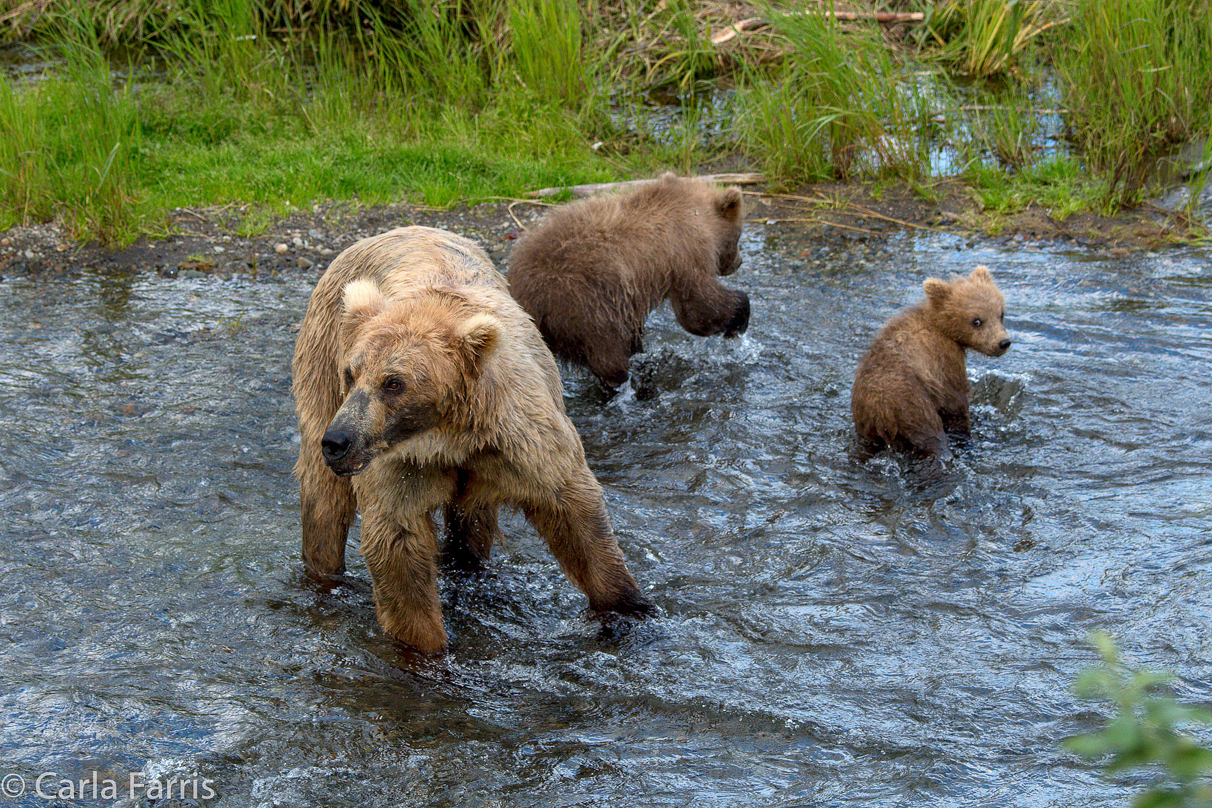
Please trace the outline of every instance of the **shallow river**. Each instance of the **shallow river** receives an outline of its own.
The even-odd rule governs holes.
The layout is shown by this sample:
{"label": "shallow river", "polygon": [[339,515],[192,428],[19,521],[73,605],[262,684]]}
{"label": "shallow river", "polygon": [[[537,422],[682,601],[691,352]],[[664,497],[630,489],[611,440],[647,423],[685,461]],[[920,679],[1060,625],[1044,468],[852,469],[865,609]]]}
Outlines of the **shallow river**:
{"label": "shallow river", "polygon": [[[731,283],[749,291],[755,305],[751,329],[740,340],[696,339],[678,331],[667,308],[653,319],[636,390],[606,400],[582,373],[567,371],[567,406],[582,434],[631,570],[660,608],[660,618],[607,634],[580,617],[585,603],[523,520],[510,516],[486,577],[442,582],[452,652],[440,661],[418,660],[382,637],[365,586],[322,592],[302,577],[293,462],[298,444],[288,386],[293,334],[316,276],[256,280],[98,274],[85,266],[71,279],[0,279],[0,774],[26,791],[0,804],[47,806],[35,783],[67,805],[123,805],[129,778],[184,790],[184,803],[244,806],[1123,806],[1140,783],[1104,780],[1099,769],[1062,750],[1061,739],[1099,726],[1108,708],[1073,696],[1073,679],[1096,660],[1087,634],[1109,630],[1131,664],[1175,671],[1182,701],[1212,703],[1212,261],[1206,252],[1170,251],[1113,259],[1057,247],[1005,246],[912,235],[838,248],[755,223],[743,240],[745,264]],[[928,475],[884,456],[865,462],[854,453],[848,410],[849,379],[870,335],[891,312],[918,299],[924,276],[968,270],[987,262],[1005,293],[1013,348],[1001,359],[969,358],[975,393],[973,440],[949,470]],[[67,781],[97,777],[96,793]],[[354,552],[350,573],[369,580]]]}

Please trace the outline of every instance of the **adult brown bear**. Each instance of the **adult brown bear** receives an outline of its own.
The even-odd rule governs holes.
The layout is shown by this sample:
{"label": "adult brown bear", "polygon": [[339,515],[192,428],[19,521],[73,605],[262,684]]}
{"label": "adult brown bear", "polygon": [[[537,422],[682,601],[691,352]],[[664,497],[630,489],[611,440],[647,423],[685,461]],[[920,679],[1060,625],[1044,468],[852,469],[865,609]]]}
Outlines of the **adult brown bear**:
{"label": "adult brown bear", "polygon": [[679,324],[692,334],[733,336],[747,329],[751,307],[746,293],[723,286],[718,278],[735,272],[741,262],[738,246],[743,216],[742,194],[736,186],[723,189],[707,182],[666,173],[658,180],[644,184],[632,192],[582,200],[555,208],[545,221],[521,237],[510,255],[509,281],[512,294],[533,318],[554,354],[589,368],[604,384],[615,388],[627,380],[631,355],[641,352],[646,317],[668,298]]}
{"label": "adult brown bear", "polygon": [[454,563],[473,567],[486,558],[498,534],[497,507],[502,504],[519,507],[546,542],[570,579],[587,595],[593,611],[643,615],[653,610],[627,569],[609,524],[599,485],[586,465],[580,438],[564,411],[562,386],[555,361],[531,321],[509,295],[505,283],[480,248],[457,235],[428,228],[410,226],[359,241],[338,256],[315,288],[295,346],[293,390],[302,444],[295,471],[300,484],[304,559],[308,572],[319,577],[343,573],[346,535],[357,509],[362,513],[361,550],[372,576],[376,612],[384,631],[427,654],[443,652],[447,641],[436,585],[439,546],[432,514],[443,509],[447,533],[446,552]]}
{"label": "adult brown bear", "polygon": [[927,456],[945,458],[950,456],[946,433],[968,434],[970,429],[969,408],[970,386],[966,371],[965,350],[970,348],[990,356],[1001,356],[1012,345],[1004,325],[1005,301],[986,266],[977,266],[968,276],[946,281],[931,277],[924,282],[925,300],[893,317],[879,332],[859,366],[852,389],[851,408],[857,433],[869,449],[885,445],[917,451]]}

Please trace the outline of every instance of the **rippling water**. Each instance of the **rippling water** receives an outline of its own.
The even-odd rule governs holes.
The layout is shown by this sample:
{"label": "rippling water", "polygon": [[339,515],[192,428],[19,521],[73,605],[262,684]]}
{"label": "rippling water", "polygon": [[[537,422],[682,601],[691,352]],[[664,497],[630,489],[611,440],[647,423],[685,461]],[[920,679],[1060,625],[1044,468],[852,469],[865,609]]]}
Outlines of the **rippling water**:
{"label": "rippling water", "polygon": [[[734,280],[755,301],[752,327],[740,340],[698,340],[678,331],[667,309],[654,318],[634,389],[606,401],[582,373],[567,373],[568,401],[633,573],[661,608],[659,619],[607,634],[579,617],[584,604],[523,520],[508,518],[488,576],[442,582],[452,653],[428,662],[399,651],[378,632],[368,588],[320,592],[300,575],[288,358],[313,278],[219,281],[81,272],[69,279],[4,278],[0,293],[0,774],[18,773],[31,787],[14,805],[49,805],[31,790],[36,776],[207,779],[222,805],[643,806],[1121,806],[1135,788],[1062,751],[1060,740],[1098,725],[1105,708],[1073,698],[1072,679],[1095,660],[1086,634],[1108,629],[1134,664],[1175,670],[1181,700],[1212,703],[1212,263],[1205,252],[1173,251],[1109,260],[1080,252],[905,236],[839,249],[755,224],[743,242],[746,263]],[[987,262],[1005,293],[1014,348],[1002,359],[970,358],[975,394],[973,442],[945,472],[923,473],[887,456],[864,462],[853,451],[847,401],[851,374],[874,329],[895,310],[918,299],[924,276],[966,271]],[[86,794],[62,804],[109,805]]]}

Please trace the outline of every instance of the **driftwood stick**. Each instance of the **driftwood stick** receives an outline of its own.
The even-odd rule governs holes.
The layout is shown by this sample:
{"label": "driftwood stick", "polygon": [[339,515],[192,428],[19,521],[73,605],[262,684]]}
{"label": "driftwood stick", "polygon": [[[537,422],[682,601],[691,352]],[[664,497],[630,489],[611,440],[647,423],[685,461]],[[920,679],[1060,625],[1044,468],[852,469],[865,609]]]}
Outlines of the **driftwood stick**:
{"label": "driftwood stick", "polygon": [[[903,22],[918,22],[924,20],[925,16],[924,12],[863,12],[834,11],[830,12],[799,12],[804,13],[820,13],[827,14],[840,21],[874,21],[885,24],[893,24]],[[719,30],[709,38],[712,43],[718,45],[730,41],[745,32],[765,28],[771,24],[769,20],[758,17],[741,20],[726,28]]]}
{"label": "driftwood stick", "polygon": [[916,22],[925,20],[925,12],[858,12],[834,11],[830,14],[837,19],[843,21],[870,20],[886,24],[893,24],[903,22]]}
{"label": "driftwood stick", "polygon": [[741,33],[748,31],[761,29],[769,26],[770,22],[763,18],[754,17],[741,20],[711,35],[710,40],[713,44],[718,45],[731,40],[736,37]]}
{"label": "driftwood stick", "polygon": [[[639,186],[655,180],[649,179],[607,183],[600,183],[546,188],[527,192],[526,198],[544,198],[554,196],[564,191],[571,191],[574,197],[581,198],[592,196],[604,191],[620,190]],[[722,174],[704,175],[697,178],[711,182],[744,185],[760,184],[766,181],[762,173],[724,173]]]}

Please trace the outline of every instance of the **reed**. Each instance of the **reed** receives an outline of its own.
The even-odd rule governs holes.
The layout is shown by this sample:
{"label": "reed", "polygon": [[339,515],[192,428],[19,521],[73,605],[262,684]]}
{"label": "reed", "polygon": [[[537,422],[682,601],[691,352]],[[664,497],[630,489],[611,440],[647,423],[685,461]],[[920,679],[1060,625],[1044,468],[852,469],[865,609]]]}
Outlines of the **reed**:
{"label": "reed", "polygon": [[[0,0],[0,38],[53,38],[59,33],[58,26],[64,18],[87,23],[89,35],[104,46],[136,47],[153,43],[165,36],[189,30],[194,20],[181,14],[182,6],[190,7],[191,2],[182,3],[171,0],[71,0],[49,3],[44,0]],[[330,31],[337,28],[358,31],[366,20],[387,12],[396,20],[402,20],[410,9],[374,0],[249,0],[240,10],[256,18],[263,29],[280,35],[295,36]],[[435,9],[459,4],[459,0],[440,0],[429,7]],[[223,0],[214,4],[216,13],[221,15],[231,10]]]}
{"label": "reed", "polygon": [[572,109],[579,109],[595,87],[595,62],[586,59],[583,44],[584,29],[582,11],[577,0],[548,0],[544,2],[509,4],[508,17],[510,35],[508,64],[516,71],[517,80],[539,98],[549,99]]}
{"label": "reed", "polygon": [[826,109],[818,106],[796,86],[794,80],[757,82],[743,90],[738,101],[738,115],[736,121],[736,136],[743,149],[762,169],[775,188],[788,189],[803,183],[819,181],[831,178],[833,173],[830,160],[830,128],[839,116]]}
{"label": "reed", "polygon": [[1123,0],[1113,3],[1077,0],[1073,21],[1072,47],[1059,49],[1057,61],[1062,80],[1067,123],[1075,143],[1094,169],[1110,177],[1108,204],[1132,203],[1144,193],[1155,160],[1175,145],[1212,130],[1212,19],[1206,3],[1189,0]]}
{"label": "reed", "polygon": [[763,68],[746,69],[737,122],[737,140],[771,177],[784,184],[875,173],[900,173],[916,177],[924,164],[916,127],[921,120],[914,91],[899,81],[898,70],[875,30],[843,31],[830,15],[810,13],[781,13],[768,11],[788,58],[772,72]]}
{"label": "reed", "polygon": [[987,162],[1005,169],[1022,170],[1034,164],[1041,158],[1044,142],[1038,99],[1021,86],[1012,86],[1007,89],[982,94],[981,103],[961,106],[956,114],[963,120],[962,135],[957,139],[961,145],[961,151],[970,162]]}
{"label": "reed", "polygon": [[953,67],[965,75],[982,78],[1004,73],[1011,65],[1014,57],[1042,33],[1061,21],[1052,5],[1036,0],[1029,2],[1018,0],[971,0],[967,2],[942,3],[930,6],[930,21],[923,29],[925,41],[935,47],[934,58]]}

